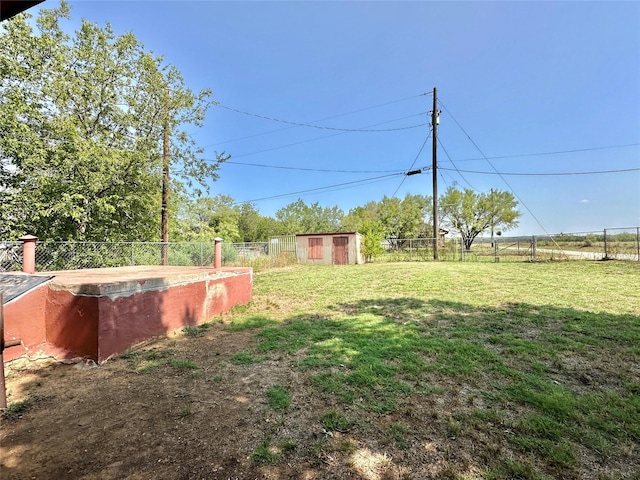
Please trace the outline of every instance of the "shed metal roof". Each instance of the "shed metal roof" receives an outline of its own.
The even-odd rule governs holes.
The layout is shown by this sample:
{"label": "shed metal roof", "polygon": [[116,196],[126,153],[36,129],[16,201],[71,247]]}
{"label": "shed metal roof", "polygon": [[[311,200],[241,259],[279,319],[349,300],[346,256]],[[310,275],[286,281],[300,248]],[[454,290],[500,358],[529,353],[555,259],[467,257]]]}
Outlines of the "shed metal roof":
{"label": "shed metal roof", "polygon": [[355,235],[359,233],[357,232],[332,232],[328,233],[312,233],[296,234],[296,237],[303,236],[326,236],[351,235]]}

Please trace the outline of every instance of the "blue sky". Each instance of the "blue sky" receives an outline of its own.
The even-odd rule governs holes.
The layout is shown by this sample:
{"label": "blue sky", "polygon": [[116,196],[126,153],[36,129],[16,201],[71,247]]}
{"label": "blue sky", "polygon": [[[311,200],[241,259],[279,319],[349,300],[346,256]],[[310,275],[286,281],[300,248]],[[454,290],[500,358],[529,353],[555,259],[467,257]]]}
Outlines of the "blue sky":
{"label": "blue sky", "polygon": [[[219,105],[210,109],[204,127],[193,133],[208,159],[223,151],[233,156],[220,170],[220,180],[211,184],[210,195],[225,194],[240,202],[254,200],[261,214],[268,216],[295,200],[348,210],[387,195],[432,194],[431,171],[405,178],[397,173],[431,165],[430,113],[435,86],[442,111],[438,131],[439,193],[451,185],[487,193],[491,188],[512,191],[520,201],[521,222],[514,234],[581,232],[640,225],[640,2],[333,2],[97,1],[71,1],[72,21],[64,24],[73,29],[81,17],[101,25],[109,21],[117,34],[132,31],[146,47],[180,69],[192,89],[211,88]],[[572,176],[512,175],[508,173],[549,173],[636,169],[630,172]],[[267,120],[254,115],[329,128],[321,129]],[[30,12],[58,5],[49,0]]]}

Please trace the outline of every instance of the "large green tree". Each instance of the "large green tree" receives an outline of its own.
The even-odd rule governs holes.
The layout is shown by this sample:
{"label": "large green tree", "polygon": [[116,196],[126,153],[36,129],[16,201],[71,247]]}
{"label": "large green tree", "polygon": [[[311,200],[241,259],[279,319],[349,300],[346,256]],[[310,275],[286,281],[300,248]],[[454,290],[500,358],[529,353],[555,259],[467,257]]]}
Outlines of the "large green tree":
{"label": "large green tree", "polygon": [[58,8],[41,11],[34,30],[23,14],[5,22],[0,26],[0,219],[0,238],[12,238],[28,232],[50,240],[126,240],[159,238],[163,149],[163,134],[166,128],[171,140],[169,154],[173,189],[194,191],[216,177],[219,163],[226,158],[222,153],[213,163],[205,160],[183,128],[187,124],[200,125],[211,102],[208,89],[195,93],[186,87],[178,69],[163,63],[163,59],[147,53],[132,33],[116,35],[108,24],[102,28],[85,20],[73,35],[68,35],[59,24],[71,14],[68,5],[63,1]]}
{"label": "large green tree", "polygon": [[401,242],[405,239],[416,238],[423,238],[428,236],[432,208],[430,197],[421,195],[416,195],[408,194],[401,200],[396,197],[390,197],[384,196],[378,206],[378,216],[385,233],[385,237],[392,242]]}
{"label": "large green tree", "polygon": [[475,237],[491,228],[504,231],[514,228],[518,225],[518,219],[521,215],[517,208],[518,203],[510,192],[493,190],[489,193],[477,193],[470,189],[459,190],[449,186],[444,195],[440,197],[440,206],[443,222],[461,234],[466,250],[470,249]]}
{"label": "large green tree", "polygon": [[[238,228],[240,233],[241,241],[246,242],[260,242],[267,241],[270,236],[276,234],[270,232],[270,221],[261,215],[255,205],[250,202],[245,202],[235,208],[239,211]],[[276,222],[272,218],[271,221]]]}
{"label": "large green tree", "polygon": [[194,200],[183,202],[181,206],[176,227],[178,234],[177,240],[186,241],[198,241],[213,242],[214,238],[219,237],[228,242],[238,242],[242,240],[239,228],[240,209],[230,196],[221,194],[214,197],[201,197]]}
{"label": "large green tree", "polygon": [[370,226],[372,223],[380,225],[378,210],[378,203],[373,201],[367,203],[363,206],[359,206],[352,209],[343,217],[342,226],[345,231],[352,231],[362,233],[363,228]]}
{"label": "large green tree", "polygon": [[344,217],[343,224],[344,228],[361,232],[365,225],[369,228],[372,222],[379,225],[386,239],[393,242],[399,239],[420,238],[429,237],[432,217],[431,197],[427,196],[407,194],[403,199],[384,196],[380,202],[371,201],[364,205],[353,209]]}
{"label": "large green tree", "polygon": [[301,199],[298,200],[290,204],[277,211],[275,215],[280,225],[281,230],[279,233],[283,235],[290,235],[308,233],[326,233],[339,231],[341,227],[342,219],[344,215],[343,211],[336,206],[332,207],[321,207],[318,202],[308,205]]}

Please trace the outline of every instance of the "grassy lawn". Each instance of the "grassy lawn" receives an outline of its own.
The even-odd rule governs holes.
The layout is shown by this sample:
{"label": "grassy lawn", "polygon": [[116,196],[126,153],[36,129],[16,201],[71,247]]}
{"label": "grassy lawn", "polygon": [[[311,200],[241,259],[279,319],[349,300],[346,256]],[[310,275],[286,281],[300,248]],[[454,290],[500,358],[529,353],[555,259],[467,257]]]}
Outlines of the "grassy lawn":
{"label": "grassy lawn", "polygon": [[[231,313],[228,331],[252,330],[257,340],[253,349],[236,354],[233,363],[285,362],[305,379],[305,385],[327,406],[318,419],[330,437],[317,444],[315,450],[329,451],[338,458],[363,449],[385,464],[396,464],[399,472],[415,473],[418,461],[425,473],[447,478],[638,478],[640,459],[640,268],[639,262],[582,262],[542,263],[388,263],[338,267],[298,266],[255,274],[253,302]],[[268,402],[281,416],[281,423],[256,446],[253,456],[257,463],[277,465],[296,453],[295,445],[270,451],[269,446],[287,444],[288,415],[296,409],[296,396],[287,385],[274,385],[268,394]],[[428,452],[437,452],[444,463],[424,466]]]}

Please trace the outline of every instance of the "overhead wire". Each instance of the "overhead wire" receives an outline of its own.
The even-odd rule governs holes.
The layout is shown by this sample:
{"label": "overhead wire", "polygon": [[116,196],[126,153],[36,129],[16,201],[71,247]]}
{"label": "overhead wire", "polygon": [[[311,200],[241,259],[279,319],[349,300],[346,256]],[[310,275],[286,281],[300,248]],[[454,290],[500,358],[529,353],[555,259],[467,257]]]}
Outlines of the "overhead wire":
{"label": "overhead wire", "polygon": [[[310,123],[316,123],[349,115],[397,103],[423,96],[428,94],[423,92],[423,94],[415,95],[396,100],[386,102],[368,107],[363,108],[327,117],[309,122]],[[296,124],[291,126],[247,136],[235,139],[226,140],[201,147],[203,148],[238,141],[283,131],[296,128]]]}
{"label": "overhead wire", "polygon": [[[438,142],[454,169],[438,166],[442,170],[456,171],[460,176],[473,190],[478,191],[461,173],[466,173],[486,175],[527,176],[569,176],[592,175],[623,173],[640,171],[640,168],[615,169],[591,171],[561,172],[508,172],[461,169],[457,166],[439,138]],[[223,163],[268,168],[333,173],[390,173],[401,172],[397,170],[341,170],[308,168],[229,161]],[[460,159],[455,162],[475,160],[498,159],[548,155],[591,151],[615,148],[621,148],[640,145],[640,144],[628,144],[549,152],[542,152],[473,159]],[[4,132],[3,136],[10,136],[16,138],[32,139],[26,135],[13,132]],[[265,152],[260,151],[239,155],[239,157]],[[218,159],[202,159],[209,162],[218,162]],[[282,148],[299,144],[295,143],[274,148]],[[57,143],[65,144],[70,142],[66,140],[61,140]],[[308,141],[318,140],[327,137],[319,137]],[[423,171],[429,167],[422,167]],[[338,133],[329,136],[344,134]]]}
{"label": "overhead wire", "polygon": [[[547,235],[551,235],[549,233],[541,222],[533,212],[520,197],[515,190],[499,171],[495,167],[480,148],[473,140],[470,136],[441,101],[439,99],[438,102],[442,107],[450,116],[465,135],[491,167],[507,186],[511,192],[518,200],[534,219],[537,223]],[[562,250],[560,246],[552,239],[558,248]]]}
{"label": "overhead wire", "polygon": [[640,146],[640,143],[631,143],[627,144],[605,146],[585,148],[546,152],[541,152],[521,154],[486,157],[459,159],[458,162],[472,161],[487,160],[487,159],[492,160],[506,159],[539,156],[545,156],[563,154],[585,152],[603,150],[607,149],[622,148],[635,147]]}
{"label": "overhead wire", "polygon": [[[640,143],[630,143],[628,144],[614,145],[556,151],[516,154],[500,156],[457,159],[456,162],[494,160],[516,158],[538,156],[544,156],[573,153],[632,147],[640,146]],[[0,130],[0,134],[5,137],[22,138],[27,142],[32,142],[34,137],[24,134]],[[349,132],[340,132],[300,142],[277,147],[274,149],[283,148],[300,144],[344,134]],[[54,141],[60,144],[69,144],[74,142],[68,140],[51,137],[47,137],[40,135],[41,139]],[[396,119],[369,125],[374,126],[401,120],[415,116],[423,115],[425,112],[414,114]],[[247,156],[259,153],[263,153],[265,151],[259,151],[238,155],[234,155],[234,159],[243,156]],[[132,141],[142,137],[137,137],[123,134],[124,137]],[[200,148],[205,148],[216,144],[204,146]],[[582,174],[580,171],[574,174]],[[468,171],[471,174],[476,172]],[[589,172],[584,173],[589,175]]]}
{"label": "overhead wire", "polygon": [[229,161],[225,161],[224,164],[229,164],[267,168],[301,171],[305,171],[329,173],[377,173],[403,173],[397,170],[343,170],[323,169],[299,167],[284,166],[242,162]]}
{"label": "overhead wire", "polygon": [[[442,173],[439,169],[437,173],[439,174],[442,181],[445,185],[445,187],[449,187],[448,183],[444,177],[443,173]],[[457,182],[448,172],[445,172],[451,179],[454,185],[458,183]]]}
{"label": "overhead wire", "polygon": [[[460,170],[455,167],[455,171],[476,174],[496,175],[515,176],[566,176],[589,175],[603,174],[620,173],[638,171],[640,171],[640,168],[617,169],[613,170],[590,171],[580,172],[553,172],[547,173],[515,172],[501,172],[493,171],[495,172],[468,170]],[[454,169],[439,167],[440,169],[445,170],[453,171]]]}
{"label": "overhead wire", "polygon": [[[372,178],[374,179],[367,180],[365,179],[361,181],[356,185],[343,185],[329,186],[323,189],[320,193],[321,194],[333,192],[347,189],[356,188],[363,186],[386,181],[389,181],[389,178]],[[288,196],[293,196],[297,194],[291,194]]]}
{"label": "overhead wire", "polygon": [[[408,170],[411,171],[416,163],[422,152],[428,140],[431,136],[432,131],[430,130],[419,150],[411,165]],[[402,186],[408,175],[404,175],[400,183],[394,192],[391,196],[391,198],[394,198],[399,190]]]}
{"label": "overhead wire", "polygon": [[358,180],[337,184],[309,189],[293,192],[258,198],[256,199],[246,201],[249,202],[255,202],[272,199],[295,195],[306,193],[319,191],[339,187],[361,183],[368,182],[389,177],[400,175],[404,175],[404,173],[395,173],[393,174],[381,175],[381,176]]}
{"label": "overhead wire", "polygon": [[[583,172],[534,173],[514,173],[498,171],[489,159],[500,159],[561,154],[638,146],[640,143],[567,150],[550,152],[542,152],[526,154],[487,157],[460,124],[443,103],[439,101],[440,105],[450,116],[483,157],[479,159],[464,159],[456,161],[486,160],[495,172],[488,172],[458,169],[439,138],[439,143],[455,170],[470,187],[475,190],[462,173],[499,175],[504,182],[541,227],[545,228],[535,215],[522,200],[503,176],[546,176],[606,174],[636,171],[640,168]],[[299,123],[245,112],[218,104],[218,106],[244,114],[254,116],[268,120],[290,124],[286,128],[213,144],[207,146],[220,144],[298,127],[306,127],[337,131],[337,133],[300,142],[235,156],[233,158],[239,158],[322,139],[351,132],[386,132],[409,129],[427,125],[429,123],[393,129],[369,129],[372,127],[424,114],[424,112],[356,129],[347,129],[327,127],[310,123]],[[407,175],[401,172],[388,170],[384,171],[360,171],[317,169],[298,167],[278,166],[227,161],[226,163],[267,168],[272,168],[333,173],[381,173],[394,172],[389,175],[340,184],[270,197],[264,197],[263,199],[274,198],[336,187],[348,188],[348,185],[365,182],[396,175],[403,175],[403,179],[392,195],[395,196],[403,184]],[[422,96],[432,94],[428,93],[408,97],[325,118],[314,122],[319,122],[395,103]],[[431,134],[429,132],[410,168],[410,171],[417,161]],[[441,170],[455,171],[440,166]],[[218,159],[203,159],[207,161],[218,161]],[[19,136],[12,131],[8,135]],[[426,171],[428,166],[421,169]],[[65,139],[60,143],[67,143]]]}
{"label": "overhead wire", "polygon": [[[478,191],[466,178],[461,172],[458,168],[453,161],[453,160],[442,143],[439,137],[438,139],[438,143],[451,163],[454,167],[455,171],[457,171],[459,175],[470,188],[475,191]],[[438,167],[440,171],[444,168]]]}
{"label": "overhead wire", "polygon": [[389,132],[405,130],[416,128],[426,125],[426,123],[402,127],[386,129],[346,128],[332,127],[313,124],[290,121],[253,113],[243,111],[220,104],[215,106],[241,114],[276,122],[287,124],[298,127],[302,127],[344,132]]}
{"label": "overhead wire", "polygon": [[[350,132],[342,132],[334,133],[327,135],[297,142],[291,143],[257,151],[238,155],[234,155],[234,158],[239,158],[258,154],[281,149],[312,142],[328,138],[335,136],[342,135],[349,133]],[[397,119],[377,123],[370,126],[380,125],[408,118],[415,116],[423,115],[424,111],[420,113],[411,115]],[[426,123],[422,125],[427,125]]]}

